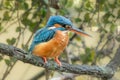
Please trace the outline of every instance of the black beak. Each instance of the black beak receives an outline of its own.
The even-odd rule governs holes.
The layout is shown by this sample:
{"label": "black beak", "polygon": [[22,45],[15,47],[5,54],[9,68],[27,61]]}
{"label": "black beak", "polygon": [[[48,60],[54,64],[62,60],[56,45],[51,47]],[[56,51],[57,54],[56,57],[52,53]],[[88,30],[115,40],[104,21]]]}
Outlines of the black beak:
{"label": "black beak", "polygon": [[71,27],[69,27],[68,30],[76,33],[77,34],[84,36],[87,36],[92,37],[90,35],[83,31],[73,26]]}

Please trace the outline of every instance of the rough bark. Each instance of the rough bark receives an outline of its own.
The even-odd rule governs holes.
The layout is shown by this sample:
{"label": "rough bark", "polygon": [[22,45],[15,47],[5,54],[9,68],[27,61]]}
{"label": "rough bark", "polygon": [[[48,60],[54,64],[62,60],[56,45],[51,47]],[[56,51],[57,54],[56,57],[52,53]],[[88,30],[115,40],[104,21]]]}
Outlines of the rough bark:
{"label": "rough bark", "polygon": [[48,63],[44,64],[43,60],[42,59],[37,57],[33,55],[28,55],[31,54],[25,51],[20,49],[13,46],[8,45],[1,43],[0,44],[0,53],[6,55],[13,57],[26,63],[29,63],[33,65],[42,67],[46,68],[46,67],[50,70],[52,70],[71,73],[82,75],[89,75],[97,77],[104,79],[107,79],[112,78],[113,74],[114,76],[115,71],[120,65],[120,45],[116,53],[114,58],[106,65],[108,66],[98,66],[82,65],[78,65],[70,64],[62,62],[62,66],[58,66],[53,60],[49,60]]}

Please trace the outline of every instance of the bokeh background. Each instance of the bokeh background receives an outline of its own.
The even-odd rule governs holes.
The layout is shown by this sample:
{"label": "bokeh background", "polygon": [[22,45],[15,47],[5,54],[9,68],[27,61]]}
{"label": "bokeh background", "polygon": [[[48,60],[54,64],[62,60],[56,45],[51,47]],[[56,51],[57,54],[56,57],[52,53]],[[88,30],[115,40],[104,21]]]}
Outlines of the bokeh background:
{"label": "bokeh background", "polygon": [[[75,64],[81,65],[83,64],[94,65],[105,66],[113,57],[119,44],[120,44],[120,0],[0,0],[0,42],[3,43],[15,46],[24,50],[28,51],[29,47],[30,44],[35,32],[39,29],[44,27],[45,26],[47,21],[51,15],[61,15],[66,17],[70,19],[76,27],[90,34],[93,37],[85,37],[77,35],[73,33],[69,33],[70,40],[69,44],[60,57],[60,61],[61,60],[74,65]],[[0,80],[45,80],[45,73],[44,68],[37,67],[33,65],[27,64],[17,60],[17,59],[3,55],[0,55]],[[73,76],[73,78],[69,80],[98,80],[100,79],[94,77],[83,75],[82,75]],[[50,79],[53,80],[51,79],[57,78],[56,80],[61,77],[62,77],[67,74],[54,71],[51,71],[50,75]],[[118,70],[115,75],[114,74],[113,80],[120,80],[120,70]]]}

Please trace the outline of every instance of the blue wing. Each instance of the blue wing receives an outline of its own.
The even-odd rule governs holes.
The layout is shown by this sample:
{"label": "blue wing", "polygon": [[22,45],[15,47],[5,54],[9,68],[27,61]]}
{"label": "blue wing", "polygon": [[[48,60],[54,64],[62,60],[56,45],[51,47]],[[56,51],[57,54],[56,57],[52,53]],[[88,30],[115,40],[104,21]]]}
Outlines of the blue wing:
{"label": "blue wing", "polygon": [[53,38],[53,37],[55,33],[55,31],[51,29],[44,28],[42,29],[41,29],[36,32],[31,45],[29,51],[32,51],[35,45],[36,45],[42,42],[46,42]]}

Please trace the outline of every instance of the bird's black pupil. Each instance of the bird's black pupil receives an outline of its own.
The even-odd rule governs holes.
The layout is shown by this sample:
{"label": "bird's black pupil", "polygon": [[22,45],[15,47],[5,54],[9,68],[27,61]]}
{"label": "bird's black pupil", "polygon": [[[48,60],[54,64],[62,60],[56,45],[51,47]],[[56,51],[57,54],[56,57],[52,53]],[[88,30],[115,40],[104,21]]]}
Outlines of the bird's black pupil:
{"label": "bird's black pupil", "polygon": [[66,27],[66,25],[64,24],[61,26]]}

